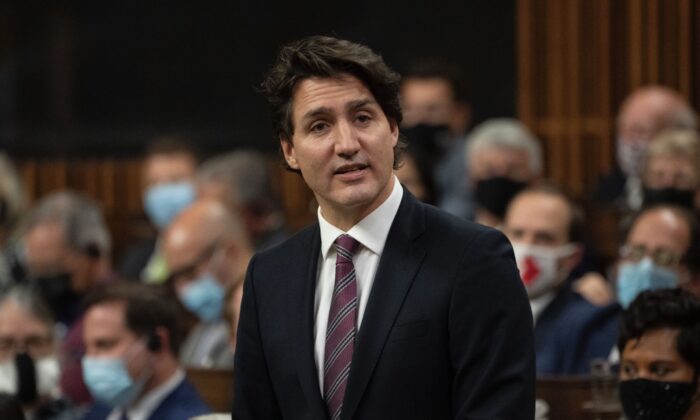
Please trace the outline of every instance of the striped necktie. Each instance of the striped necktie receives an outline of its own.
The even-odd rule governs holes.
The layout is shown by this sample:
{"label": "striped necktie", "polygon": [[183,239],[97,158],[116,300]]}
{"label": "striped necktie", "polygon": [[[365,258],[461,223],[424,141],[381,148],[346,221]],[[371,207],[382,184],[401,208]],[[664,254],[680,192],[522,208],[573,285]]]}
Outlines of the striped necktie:
{"label": "striped necktie", "polygon": [[331,420],[336,420],[340,419],[341,412],[354,349],[357,318],[357,289],[355,271],[353,263],[353,255],[359,243],[349,235],[340,235],[335,242],[335,248],[337,253],[335,279],[335,284],[328,319],[325,347],[324,368],[324,397]]}

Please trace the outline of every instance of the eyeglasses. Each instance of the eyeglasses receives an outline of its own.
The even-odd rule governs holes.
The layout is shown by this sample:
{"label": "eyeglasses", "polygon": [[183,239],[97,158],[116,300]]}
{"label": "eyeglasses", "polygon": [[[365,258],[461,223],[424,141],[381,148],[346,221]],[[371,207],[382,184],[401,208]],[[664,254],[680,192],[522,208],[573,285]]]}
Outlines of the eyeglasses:
{"label": "eyeglasses", "polygon": [[652,250],[648,250],[644,245],[625,245],[620,250],[620,257],[623,259],[634,262],[638,262],[647,256],[651,258],[653,262],[660,266],[671,267],[678,265],[682,259],[683,256],[667,248],[663,248],[663,247]]}
{"label": "eyeglasses", "polygon": [[52,338],[49,336],[31,335],[22,340],[18,340],[13,337],[5,336],[0,336],[0,352],[9,353],[18,353],[24,351],[31,353],[39,353],[44,351],[52,344]]}

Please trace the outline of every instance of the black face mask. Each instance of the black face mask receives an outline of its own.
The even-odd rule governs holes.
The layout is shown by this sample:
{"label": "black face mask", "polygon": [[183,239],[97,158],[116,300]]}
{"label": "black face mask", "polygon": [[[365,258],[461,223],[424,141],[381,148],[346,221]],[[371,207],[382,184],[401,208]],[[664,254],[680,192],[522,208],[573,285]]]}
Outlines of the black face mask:
{"label": "black face mask", "polygon": [[495,177],[476,182],[475,197],[477,204],[495,216],[502,219],[512,198],[527,186],[527,182],[516,181],[506,177]]}
{"label": "black face mask", "polygon": [[70,273],[62,273],[57,275],[36,277],[32,282],[40,293],[44,298],[51,309],[54,315],[58,320],[67,321],[66,318],[71,318],[74,311],[79,302],[79,297],[74,291],[72,285]]}
{"label": "black face mask", "polygon": [[684,190],[673,188],[653,189],[644,187],[643,192],[644,196],[643,205],[645,207],[658,204],[666,204],[675,205],[686,208],[690,210],[694,209],[694,200],[695,190]]}
{"label": "black face mask", "polygon": [[37,398],[37,388],[36,371],[34,361],[27,353],[17,353],[15,357],[15,363],[17,375],[17,398],[24,404],[29,404],[35,402]]}
{"label": "black face mask", "polygon": [[643,379],[636,379],[619,382],[620,398],[625,415],[630,420],[654,420],[658,419],[673,420],[680,420],[686,414],[690,407],[697,387],[697,383],[666,382]]}

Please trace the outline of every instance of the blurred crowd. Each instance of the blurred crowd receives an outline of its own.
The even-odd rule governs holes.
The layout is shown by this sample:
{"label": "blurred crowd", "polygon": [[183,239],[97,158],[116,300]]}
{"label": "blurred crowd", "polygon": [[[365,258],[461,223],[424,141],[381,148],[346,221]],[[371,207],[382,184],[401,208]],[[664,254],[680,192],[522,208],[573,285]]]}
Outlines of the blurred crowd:
{"label": "blurred crowd", "polygon": [[[473,108],[459,70],[443,62],[424,60],[404,73],[401,92],[404,117],[402,132],[407,145],[397,179],[415,196],[456,216],[500,229],[509,239],[530,301],[535,327],[537,375],[587,375],[594,359],[620,366],[621,399],[626,410],[671,410],[670,399],[680,413],[696,409],[700,366],[700,230],[700,142],[696,113],[680,94],[663,86],[647,86],[631,91],[618,110],[616,128],[616,164],[612,172],[602,175],[586,197],[572,198],[556,179],[546,179],[548,164],[539,139],[520,121],[506,118],[492,119],[472,127]],[[154,236],[131,244],[115,261],[110,233],[99,203],[77,191],[57,191],[28,204],[21,180],[7,155],[0,155],[0,393],[0,418],[68,419],[81,418],[187,418],[211,411],[187,380],[187,368],[232,369],[242,285],[249,261],[255,252],[276,245],[292,234],[274,192],[277,180],[270,169],[277,159],[254,150],[235,150],[203,160],[188,140],[164,136],[153,140],[144,150],[142,169],[144,211],[153,227]],[[615,215],[619,252],[614,262],[601,259],[586,216],[590,209],[607,209]],[[662,395],[671,383],[676,397],[650,401],[642,397],[650,392]],[[658,360],[674,359],[673,367],[657,370]]]}

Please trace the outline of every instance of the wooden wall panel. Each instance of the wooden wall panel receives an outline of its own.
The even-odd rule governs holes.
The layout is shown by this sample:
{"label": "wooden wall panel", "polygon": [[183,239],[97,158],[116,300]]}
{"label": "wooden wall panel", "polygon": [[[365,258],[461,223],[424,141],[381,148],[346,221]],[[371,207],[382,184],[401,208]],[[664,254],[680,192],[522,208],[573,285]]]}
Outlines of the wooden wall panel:
{"label": "wooden wall panel", "polygon": [[609,170],[614,164],[614,133],[615,113],[624,96],[636,87],[647,84],[663,84],[673,87],[692,100],[697,99],[699,73],[693,67],[697,50],[699,6],[691,0],[626,0],[618,1],[596,0],[522,0],[517,3],[518,65],[518,115],[542,140],[547,160],[546,175],[578,198],[586,198],[599,174]]}

